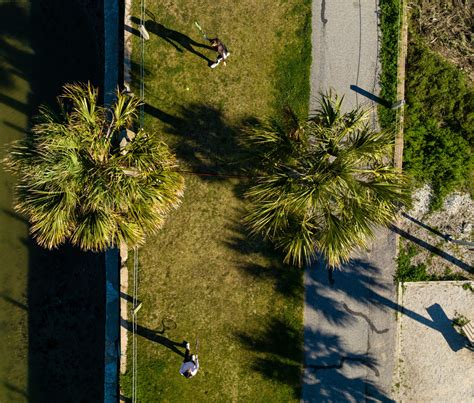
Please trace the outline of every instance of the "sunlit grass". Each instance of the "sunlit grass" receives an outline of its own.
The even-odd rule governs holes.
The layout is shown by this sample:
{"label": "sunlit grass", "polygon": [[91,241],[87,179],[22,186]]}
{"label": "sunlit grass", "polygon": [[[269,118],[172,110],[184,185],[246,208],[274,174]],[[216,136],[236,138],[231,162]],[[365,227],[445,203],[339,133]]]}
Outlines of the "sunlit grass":
{"label": "sunlit grass", "polygon": [[[144,303],[139,315],[139,326],[158,332],[162,331],[162,319],[173,319],[177,328],[160,333],[141,331],[149,337],[138,336],[138,400],[143,401],[298,401],[302,365],[302,270],[281,265],[282,257],[275,254],[272,247],[249,237],[241,224],[245,206],[241,196],[244,180],[187,175],[183,205],[171,215],[162,231],[139,250],[139,299]],[[145,65],[147,73],[145,81],[146,127],[162,133],[181,161],[182,169],[208,173],[241,174],[239,139],[241,123],[269,116],[279,117],[279,107],[287,103],[303,113],[307,108],[309,97],[310,32],[309,25],[310,2],[305,0],[273,1],[181,1],[148,1],[147,5],[156,21],[199,42],[205,43],[193,23],[196,19],[209,35],[217,34],[232,52],[227,65],[211,70],[206,61],[178,45],[182,52],[150,31],[150,41],[146,42]],[[199,340],[200,371],[194,379],[186,380],[178,374],[181,356],[152,340],[154,334],[178,342]],[[121,381],[123,393],[130,397],[131,373],[131,350],[129,344],[128,371]],[[139,41],[134,38],[133,62],[140,62]],[[216,57],[212,50],[195,48],[211,59]],[[133,16],[139,17],[139,4],[135,4]],[[138,84],[135,80],[133,89],[138,92]]]}

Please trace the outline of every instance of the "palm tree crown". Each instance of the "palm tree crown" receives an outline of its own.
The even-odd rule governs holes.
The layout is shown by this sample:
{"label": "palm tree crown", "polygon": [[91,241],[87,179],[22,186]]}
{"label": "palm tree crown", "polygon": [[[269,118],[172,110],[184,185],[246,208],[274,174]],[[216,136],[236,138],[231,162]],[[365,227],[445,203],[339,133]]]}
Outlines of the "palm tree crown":
{"label": "palm tree crown", "polygon": [[322,254],[330,267],[336,267],[349,260],[351,254],[357,247],[365,247],[376,226],[389,224],[394,218],[400,206],[408,202],[409,198],[406,178],[389,164],[393,143],[393,135],[386,131],[373,131],[368,124],[369,112],[358,109],[345,113],[341,112],[342,99],[329,93],[321,96],[320,107],[310,119],[301,123],[290,110],[286,111],[289,124],[267,123],[247,130],[246,142],[257,154],[261,162],[256,181],[246,193],[250,206],[246,220],[253,234],[262,234],[286,253],[285,261],[300,266],[313,260],[318,252]]}
{"label": "palm tree crown", "polygon": [[84,250],[103,250],[123,242],[132,247],[143,243],[147,233],[153,233],[161,227],[168,212],[179,205],[184,186],[182,177],[173,170],[177,162],[166,145],[155,135],[141,130],[135,134],[130,129],[137,116],[138,99],[118,92],[116,101],[109,109],[98,105],[98,91],[89,85],[72,84],[64,86],[64,92],[59,98],[59,114],[45,107],[41,107],[37,123],[26,138],[13,144],[5,163],[9,169],[18,175],[16,210],[27,217],[31,224],[31,232],[39,244],[47,248],[54,248],[68,240]]}

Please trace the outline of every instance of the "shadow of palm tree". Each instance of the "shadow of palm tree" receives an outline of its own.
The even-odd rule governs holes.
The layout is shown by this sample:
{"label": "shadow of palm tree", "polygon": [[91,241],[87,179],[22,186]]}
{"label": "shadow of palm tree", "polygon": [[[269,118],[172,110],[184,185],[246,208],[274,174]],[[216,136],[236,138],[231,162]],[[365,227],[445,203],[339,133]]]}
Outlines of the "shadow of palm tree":
{"label": "shadow of palm tree", "polygon": [[181,161],[194,172],[204,174],[212,174],[208,176],[201,176],[207,180],[224,180],[229,179],[224,175],[234,175],[246,178],[242,173],[242,166],[245,162],[245,154],[240,146],[238,137],[240,132],[240,126],[228,123],[220,110],[214,106],[199,104],[192,104],[181,107],[177,115],[172,115],[146,103],[145,108],[146,113],[164,122],[167,126],[165,130],[174,137],[175,141],[170,142],[176,154]]}
{"label": "shadow of palm tree", "polygon": [[[14,2],[3,2],[0,6],[0,16],[1,20],[0,29],[0,88],[7,89],[12,88],[14,75],[24,78],[30,69],[29,64],[31,60],[31,55],[23,44],[27,39],[27,35],[26,31],[18,28],[28,23],[28,16],[25,9]],[[19,41],[23,46],[18,46]]]}
{"label": "shadow of palm tree", "polygon": [[[318,331],[311,339],[318,341],[308,347],[319,357],[317,362],[305,362],[302,366],[303,352],[301,348],[302,336],[298,329],[298,325],[281,319],[276,319],[267,328],[250,334],[237,333],[236,337],[245,348],[255,353],[255,358],[250,369],[272,380],[292,387],[295,399],[303,396],[302,401],[325,401],[329,402],[342,401],[366,401],[369,395],[381,401],[391,401],[374,383],[366,379],[365,372],[371,371],[378,375],[377,360],[368,354],[363,355],[351,352],[347,347],[343,345],[338,337]],[[301,375],[311,386],[301,390]]]}
{"label": "shadow of palm tree", "polygon": [[[28,276],[26,289],[28,308],[6,295],[1,298],[18,308],[27,309],[27,362],[19,364],[27,369],[27,384],[14,390],[7,378],[1,386],[27,397],[32,401],[99,401],[103,399],[104,321],[105,279],[103,273],[103,255],[83,252],[67,245],[53,251],[45,250],[37,246],[32,238],[16,240],[27,244]],[[101,3],[90,1],[37,0],[25,2],[0,2],[0,109],[6,105],[24,114],[31,124],[39,104],[52,105],[64,83],[90,81],[95,85],[100,85],[103,73],[101,25],[103,20]],[[1,266],[2,274],[7,273],[15,268],[9,261]],[[6,126],[22,133],[26,132],[14,122],[6,122]],[[18,82],[17,77],[24,79],[28,84]],[[24,221],[11,212],[12,217]],[[27,100],[19,100],[18,94]]]}
{"label": "shadow of palm tree", "polygon": [[[302,295],[303,289],[302,274],[303,276],[303,269],[284,264],[282,254],[278,252],[272,244],[258,236],[250,236],[244,225],[240,222],[233,222],[229,224],[233,234],[230,238],[223,240],[227,247],[237,251],[242,256],[248,257],[234,262],[235,266],[242,270],[253,277],[255,281],[261,281],[266,283],[271,280],[276,290],[281,294],[287,297],[293,297],[298,298]],[[257,257],[265,257],[265,261],[270,263],[270,265],[263,266],[257,263]]]}
{"label": "shadow of palm tree", "polygon": [[394,302],[393,293],[393,286],[382,282],[378,278],[381,270],[363,259],[353,259],[340,270],[335,271],[334,275],[335,285],[331,286],[319,267],[315,267],[312,280],[306,284],[307,301],[313,310],[322,316],[330,323],[346,327],[357,320],[365,320],[372,331],[382,335],[386,329],[379,328],[376,323],[373,323],[372,318],[351,308],[352,303],[383,311],[392,311],[395,315],[396,311],[401,311],[407,317],[442,333],[446,340],[453,341],[450,346],[458,349],[460,344],[449,334],[441,322],[446,322],[438,307],[431,307],[432,320],[425,317]]}
{"label": "shadow of palm tree", "polygon": [[371,372],[377,377],[379,376],[378,361],[370,354],[355,353],[341,341],[340,337],[319,330],[308,333],[306,328],[304,337],[309,336],[309,340],[313,341],[305,346],[313,355],[316,359],[305,363],[303,376],[304,384],[302,396],[303,402],[374,401],[391,402],[392,400],[372,381],[367,378],[367,372]]}
{"label": "shadow of palm tree", "polygon": [[[331,283],[328,277],[323,263],[320,261],[312,267],[316,272],[313,273],[316,280],[306,285],[306,292],[315,302],[311,305],[314,310],[325,317],[328,322],[341,326],[346,326],[358,319],[345,308],[343,303],[344,298],[365,305],[378,303],[381,309],[387,310],[386,304],[391,303],[391,308],[397,308],[390,299],[381,295],[388,292],[391,286],[380,281],[379,279],[380,269],[365,261],[358,259],[353,259],[339,270],[335,270],[332,275],[334,283]],[[345,297],[338,300],[335,298],[335,291]],[[380,304],[380,299],[383,299],[384,304]]]}
{"label": "shadow of palm tree", "polygon": [[244,348],[257,353],[254,361],[250,369],[263,375],[268,378],[288,385],[293,387],[294,397],[298,398],[301,392],[300,379],[302,371],[302,365],[303,353],[301,348],[302,342],[302,335],[299,329],[299,324],[296,320],[294,323],[277,318],[266,328],[250,334],[236,333],[235,335]]}

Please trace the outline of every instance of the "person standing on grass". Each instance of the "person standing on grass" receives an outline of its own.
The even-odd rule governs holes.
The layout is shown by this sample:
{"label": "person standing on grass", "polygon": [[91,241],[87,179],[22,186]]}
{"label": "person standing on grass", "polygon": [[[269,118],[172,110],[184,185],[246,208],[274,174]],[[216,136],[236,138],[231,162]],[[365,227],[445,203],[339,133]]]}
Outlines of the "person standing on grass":
{"label": "person standing on grass", "polygon": [[198,356],[196,355],[191,355],[190,350],[190,345],[187,341],[185,344],[186,349],[185,354],[185,356],[183,362],[180,369],[180,374],[189,379],[196,375],[197,371],[198,373],[199,365]]}
{"label": "person standing on grass", "polygon": [[211,69],[217,67],[222,61],[226,66],[226,60],[230,54],[227,49],[225,45],[216,37],[217,38],[209,39],[211,46],[218,54],[216,61],[216,62],[210,65]]}

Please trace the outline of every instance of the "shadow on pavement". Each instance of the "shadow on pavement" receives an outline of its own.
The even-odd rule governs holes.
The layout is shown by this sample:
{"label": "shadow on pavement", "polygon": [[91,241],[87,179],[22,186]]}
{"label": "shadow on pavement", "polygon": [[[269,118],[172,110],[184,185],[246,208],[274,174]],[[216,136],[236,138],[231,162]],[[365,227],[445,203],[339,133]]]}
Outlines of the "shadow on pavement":
{"label": "shadow on pavement", "polygon": [[318,330],[314,332],[305,331],[305,337],[312,342],[306,343],[305,348],[313,352],[318,358],[317,362],[306,362],[303,377],[305,385],[303,389],[302,402],[309,402],[381,401],[388,402],[393,401],[373,382],[365,378],[370,371],[375,377],[379,376],[377,359],[369,354],[353,354],[337,335],[322,332]]}
{"label": "shadow on pavement", "polygon": [[466,340],[463,336],[456,332],[452,325],[452,320],[448,318],[446,314],[438,302],[426,308],[426,310],[430,316],[433,322],[433,327],[441,333],[445,339],[452,351],[456,352],[466,346]]}

